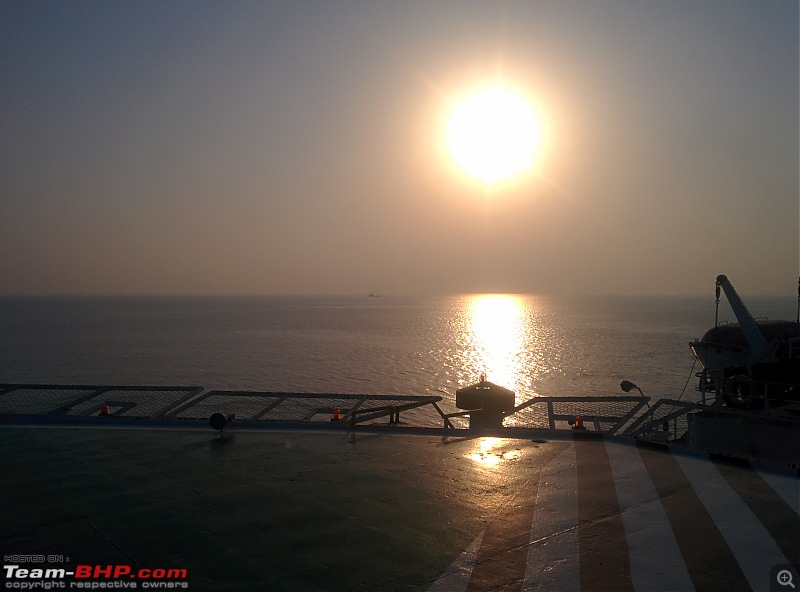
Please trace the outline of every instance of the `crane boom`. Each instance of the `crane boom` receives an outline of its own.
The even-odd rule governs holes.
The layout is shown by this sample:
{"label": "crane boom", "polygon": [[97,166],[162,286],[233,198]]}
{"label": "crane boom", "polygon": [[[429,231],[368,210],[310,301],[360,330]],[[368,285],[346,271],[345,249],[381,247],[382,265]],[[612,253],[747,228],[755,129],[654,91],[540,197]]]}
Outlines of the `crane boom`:
{"label": "crane boom", "polygon": [[721,286],[743,332],[749,346],[751,359],[754,361],[760,360],[767,352],[768,346],[767,342],[760,328],[731,283],[725,275],[719,275],[716,280],[717,285]]}

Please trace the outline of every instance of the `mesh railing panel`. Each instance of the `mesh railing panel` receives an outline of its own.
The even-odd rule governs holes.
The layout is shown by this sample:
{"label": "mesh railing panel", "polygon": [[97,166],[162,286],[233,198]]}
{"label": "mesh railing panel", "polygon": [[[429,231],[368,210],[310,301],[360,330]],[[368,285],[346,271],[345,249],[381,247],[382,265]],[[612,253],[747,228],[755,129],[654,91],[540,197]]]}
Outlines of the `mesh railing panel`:
{"label": "mesh railing panel", "polygon": [[68,415],[73,416],[96,415],[101,406],[108,403],[111,408],[111,413],[118,416],[142,418],[148,418],[157,416],[159,412],[174,405],[187,395],[187,391],[143,390],[129,391],[120,389],[105,391],[70,409]]}
{"label": "mesh railing panel", "polygon": [[74,417],[97,415],[104,404],[108,404],[112,415],[134,418],[147,418],[158,417],[166,410],[200,392],[200,387],[121,387],[95,386],[0,385],[0,415],[64,415]]}
{"label": "mesh railing panel", "polygon": [[356,406],[359,413],[374,411],[385,408],[423,405],[442,399],[437,396],[402,396],[319,394],[295,393],[263,393],[220,391],[212,391],[167,415],[179,419],[207,419],[213,412],[235,413],[237,420],[291,422],[310,421],[328,421],[334,409],[339,409],[342,417],[346,417]]}
{"label": "mesh railing panel", "polygon": [[137,386],[125,387],[93,385],[22,385],[0,384],[0,415],[85,417],[98,415],[104,405],[109,405],[109,414],[116,417],[207,420],[214,412],[234,413],[238,420],[293,422],[329,420],[334,409],[339,409],[341,418],[346,418],[355,408],[369,422],[369,412],[378,413],[405,410],[430,404],[441,400],[440,396],[406,396],[220,391],[212,391],[196,396],[203,390],[199,387],[155,387]]}
{"label": "mesh railing panel", "polygon": [[585,424],[597,422],[602,432],[617,433],[632,419],[634,414],[645,405],[646,400],[638,397],[543,397],[536,400],[530,405],[509,416],[505,421],[505,426],[546,429],[553,427],[564,427],[564,423],[578,416],[582,417]]}
{"label": "mesh railing panel", "polygon": [[83,390],[77,389],[17,388],[0,396],[0,414],[19,415],[42,415],[59,411],[66,411],[74,401],[78,401],[96,391],[96,389],[87,389]]}
{"label": "mesh railing panel", "polygon": [[631,426],[632,429],[626,430],[626,435],[653,439],[674,441],[684,439],[689,429],[689,415],[700,410],[694,404],[663,399],[658,401],[648,413],[642,417],[638,423]]}
{"label": "mesh railing panel", "polygon": [[254,396],[230,394],[210,394],[195,401],[188,407],[174,414],[168,415],[180,419],[207,419],[212,413],[221,411],[236,414],[237,419],[251,419],[279,400],[280,396]]}
{"label": "mesh railing panel", "polygon": [[548,409],[547,405],[543,403],[538,403],[524,409],[510,416],[504,421],[504,425],[511,427],[520,427],[544,429],[549,429],[550,423]]}

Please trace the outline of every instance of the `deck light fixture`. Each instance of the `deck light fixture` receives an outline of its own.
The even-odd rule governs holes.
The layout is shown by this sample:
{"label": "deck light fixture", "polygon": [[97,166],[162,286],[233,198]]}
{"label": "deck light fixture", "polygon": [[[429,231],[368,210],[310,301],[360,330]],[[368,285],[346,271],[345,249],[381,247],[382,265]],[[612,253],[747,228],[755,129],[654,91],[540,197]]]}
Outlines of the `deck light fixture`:
{"label": "deck light fixture", "polygon": [[[636,384],[628,380],[624,380],[620,383],[620,387],[625,393],[629,393],[633,388],[639,391],[640,395],[644,398],[645,396],[641,389]],[[647,405],[648,409],[650,406],[648,400]]]}
{"label": "deck light fixture", "polygon": [[633,389],[638,390],[642,396],[644,396],[640,388],[635,384],[628,380],[624,380],[620,383],[620,387],[624,392],[629,393]]}

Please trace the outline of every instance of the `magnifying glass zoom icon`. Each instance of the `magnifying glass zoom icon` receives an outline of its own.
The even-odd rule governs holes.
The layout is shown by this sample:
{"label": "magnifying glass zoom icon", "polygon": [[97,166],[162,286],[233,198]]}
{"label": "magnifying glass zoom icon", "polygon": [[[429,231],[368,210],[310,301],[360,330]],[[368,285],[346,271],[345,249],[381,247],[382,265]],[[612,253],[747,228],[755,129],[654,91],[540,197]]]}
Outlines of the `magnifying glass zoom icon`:
{"label": "magnifying glass zoom icon", "polygon": [[779,585],[784,586],[789,586],[793,589],[797,588],[793,583],[793,577],[791,572],[787,570],[782,570],[777,573],[776,579]]}

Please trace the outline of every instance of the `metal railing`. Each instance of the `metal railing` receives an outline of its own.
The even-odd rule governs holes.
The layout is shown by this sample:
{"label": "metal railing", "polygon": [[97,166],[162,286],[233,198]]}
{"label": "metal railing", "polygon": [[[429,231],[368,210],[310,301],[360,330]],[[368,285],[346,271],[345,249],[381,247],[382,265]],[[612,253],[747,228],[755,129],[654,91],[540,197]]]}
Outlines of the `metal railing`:
{"label": "metal railing", "polygon": [[202,387],[168,386],[47,385],[39,384],[0,384],[0,418],[10,421],[83,421],[103,414],[116,419],[155,420],[162,422],[187,423],[193,420],[207,422],[213,413],[221,412],[239,422],[263,425],[267,423],[302,424],[329,422],[337,416],[336,425],[342,426],[371,423],[387,417],[390,424],[400,422],[400,413],[431,405],[436,411],[430,415],[443,417],[443,413],[437,404],[443,397],[431,395],[423,396],[235,391],[215,390],[204,392]]}
{"label": "metal railing", "polygon": [[579,415],[585,425],[589,424],[595,431],[617,436],[621,431],[651,400],[646,396],[616,396],[554,397],[536,397],[521,404],[514,409],[508,422],[509,426],[557,429],[575,421]]}
{"label": "metal railing", "polygon": [[[632,396],[586,396],[582,397],[536,397],[519,405],[504,417],[503,428],[525,428],[554,430],[563,429],[574,429],[579,415],[586,430],[613,436],[629,437],[634,439],[691,446],[690,430],[693,414],[710,411],[712,407],[698,403],[666,399],[660,399],[651,405],[650,397]],[[455,413],[442,414],[445,430],[467,427],[470,411],[462,411]],[[724,408],[715,407],[713,412],[722,414],[743,413]],[[456,426],[459,420],[465,423]]]}
{"label": "metal railing", "polygon": [[108,406],[108,415],[137,419],[156,419],[161,418],[174,407],[194,397],[202,391],[202,387],[190,386],[133,386],[75,385],[10,384],[0,384],[0,416],[28,416],[81,417],[98,415],[103,407]]}
{"label": "metal railing", "polygon": [[664,399],[660,399],[645,413],[638,417],[623,431],[623,435],[639,439],[654,441],[683,443],[688,444],[688,435],[691,421],[690,415],[704,409],[703,404]]}
{"label": "metal railing", "polygon": [[400,413],[428,405],[435,406],[442,396],[371,395],[361,394],[225,391],[214,390],[206,393],[168,412],[165,417],[172,419],[206,419],[214,412],[221,410],[236,414],[237,421],[294,423],[313,422],[328,422],[337,417],[336,421],[343,425],[362,424],[385,417],[389,417],[389,423],[400,422]]}
{"label": "metal railing", "polygon": [[[416,410],[403,426],[434,430],[439,419],[444,432],[467,432],[475,411],[445,412],[439,404],[444,397],[433,395],[420,396],[232,391],[203,391],[202,387],[174,386],[131,386],[0,384],[0,420],[13,423],[75,423],[100,426],[141,424],[140,419],[171,425],[207,425],[211,416],[220,412],[247,426],[289,426],[328,429],[349,429],[358,426],[397,426],[402,414]],[[660,399],[650,404],[651,399],[643,396],[586,396],[582,397],[535,397],[522,403],[500,417],[497,425],[512,438],[527,430],[566,430],[577,427],[607,435],[689,446],[695,446],[692,426],[694,418],[720,417],[773,425],[777,420],[797,430],[800,417],[767,411],[739,410],[720,405],[720,399],[713,404]],[[482,434],[481,422],[474,422],[472,434]],[[107,421],[96,422],[98,415],[108,415]]]}

